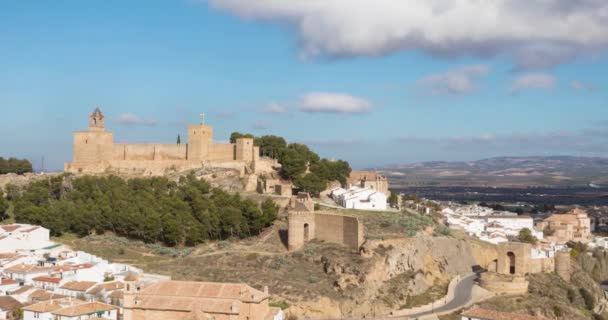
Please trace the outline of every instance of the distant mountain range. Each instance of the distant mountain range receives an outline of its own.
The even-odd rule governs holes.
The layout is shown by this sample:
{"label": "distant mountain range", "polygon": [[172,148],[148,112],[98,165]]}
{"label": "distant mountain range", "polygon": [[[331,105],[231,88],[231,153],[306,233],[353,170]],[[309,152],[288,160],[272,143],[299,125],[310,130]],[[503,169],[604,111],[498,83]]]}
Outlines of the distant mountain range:
{"label": "distant mountain range", "polygon": [[536,156],[532,157],[499,157],[467,162],[449,162],[441,161],[396,165],[386,167],[381,169],[388,177],[392,187],[422,186],[443,185],[441,186],[491,186],[504,187],[511,186],[515,187],[528,186],[578,186],[587,185],[593,187],[608,186],[608,158],[589,157],[555,156],[546,157]]}

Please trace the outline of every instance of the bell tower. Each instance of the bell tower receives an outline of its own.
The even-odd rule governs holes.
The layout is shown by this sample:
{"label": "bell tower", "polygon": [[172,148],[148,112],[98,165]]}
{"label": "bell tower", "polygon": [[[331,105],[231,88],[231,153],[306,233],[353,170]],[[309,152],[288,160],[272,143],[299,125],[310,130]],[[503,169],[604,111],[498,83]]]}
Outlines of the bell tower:
{"label": "bell tower", "polygon": [[90,114],[89,119],[89,131],[105,131],[105,118],[103,114],[100,110],[99,107],[95,107],[97,108]]}

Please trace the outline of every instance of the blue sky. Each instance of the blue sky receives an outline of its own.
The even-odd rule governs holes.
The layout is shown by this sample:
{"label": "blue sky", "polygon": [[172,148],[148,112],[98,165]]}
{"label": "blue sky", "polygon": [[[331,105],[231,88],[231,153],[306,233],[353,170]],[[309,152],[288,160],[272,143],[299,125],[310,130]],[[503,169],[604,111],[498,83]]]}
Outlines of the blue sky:
{"label": "blue sky", "polygon": [[[62,163],[71,160],[72,131],[86,129],[88,115],[98,104],[107,117],[107,127],[120,142],[174,142],[177,133],[186,134],[185,124],[199,121],[197,114],[204,112],[215,129],[215,139],[224,142],[232,131],[282,135],[290,141],[308,143],[324,157],[346,159],[356,167],[377,167],[388,164],[436,160],[467,160],[506,155],[565,155],[608,156],[608,82],[607,29],[600,26],[607,20],[608,4],[586,0],[570,0],[571,6],[556,0],[551,8],[530,8],[519,0],[511,0],[519,6],[500,7],[490,29],[481,24],[464,30],[448,25],[453,19],[472,24],[463,15],[496,8],[467,8],[474,0],[458,0],[460,7],[446,7],[444,11],[456,18],[428,15],[424,2],[412,0],[408,9],[398,0],[378,0],[373,7],[341,0],[300,2],[296,0],[126,1],[21,1],[1,1],[0,7],[0,156],[30,157],[37,165],[44,156],[47,168],[62,169]],[[568,29],[560,30],[564,14],[574,18]],[[521,33],[513,33],[511,26],[513,21],[524,22]],[[541,19],[534,16],[535,9],[543,13]],[[579,20],[586,33],[577,30]]]}

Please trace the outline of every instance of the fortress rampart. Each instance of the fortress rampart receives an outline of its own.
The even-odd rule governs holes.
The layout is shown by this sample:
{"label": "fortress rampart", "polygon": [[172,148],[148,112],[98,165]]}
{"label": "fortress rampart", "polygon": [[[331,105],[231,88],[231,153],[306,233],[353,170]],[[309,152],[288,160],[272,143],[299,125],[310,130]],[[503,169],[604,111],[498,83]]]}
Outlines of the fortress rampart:
{"label": "fortress rampart", "polygon": [[204,124],[190,125],[188,129],[188,143],[182,144],[132,144],[114,143],[113,133],[105,131],[105,118],[98,107],[89,117],[89,130],[74,132],[73,161],[65,164],[65,171],[75,173],[104,173],[104,172],[161,174],[170,169],[177,171],[199,168],[206,165],[235,168],[243,174],[248,170],[261,173],[272,168],[274,161],[259,158],[259,147],[254,146],[253,139],[249,138],[240,138],[234,143],[217,144],[213,142],[213,127]]}
{"label": "fortress rampart", "polygon": [[354,250],[358,250],[364,241],[364,227],[357,217],[320,211],[321,212],[290,212],[288,218],[288,244],[289,250],[296,250],[304,246],[306,242],[315,239],[335,243],[342,244]]}

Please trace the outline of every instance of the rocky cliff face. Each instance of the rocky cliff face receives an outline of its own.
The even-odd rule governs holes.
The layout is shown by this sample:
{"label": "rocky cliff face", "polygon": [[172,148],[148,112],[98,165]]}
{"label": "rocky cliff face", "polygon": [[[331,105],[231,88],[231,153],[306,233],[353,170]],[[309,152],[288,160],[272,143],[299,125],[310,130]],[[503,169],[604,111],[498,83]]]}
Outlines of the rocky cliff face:
{"label": "rocky cliff face", "polygon": [[[426,234],[411,238],[384,240],[372,240],[365,243],[362,249],[363,260],[356,264],[343,259],[326,256],[322,258],[324,272],[337,276],[333,287],[340,293],[341,299],[332,299],[323,298],[315,302],[306,303],[288,311],[298,315],[317,316],[369,316],[385,314],[408,304],[409,300],[439,286],[445,288],[453,276],[470,272],[473,265],[477,264],[469,243],[449,237],[433,237]],[[436,292],[441,296],[446,293],[440,290]]]}

